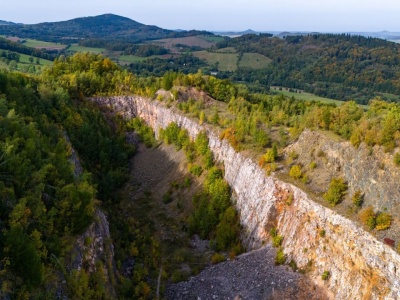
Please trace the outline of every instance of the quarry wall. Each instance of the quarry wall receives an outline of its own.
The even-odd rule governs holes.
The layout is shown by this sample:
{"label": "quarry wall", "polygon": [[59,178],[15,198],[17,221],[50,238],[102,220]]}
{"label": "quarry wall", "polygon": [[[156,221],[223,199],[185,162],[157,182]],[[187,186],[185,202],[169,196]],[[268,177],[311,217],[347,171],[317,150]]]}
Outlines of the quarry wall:
{"label": "quarry wall", "polygon": [[[207,125],[201,125],[172,108],[165,107],[163,103],[138,96],[126,96],[122,97],[92,98],[99,104],[109,107],[126,118],[140,117],[158,133],[160,128],[165,128],[169,123],[174,122],[188,130],[192,139],[202,130],[206,131],[209,139],[209,145],[214,154],[215,159],[223,165],[225,170],[225,178],[230,185],[235,195],[236,206],[240,214],[241,225],[243,226],[243,242],[248,250],[255,249],[268,242],[270,228],[275,227],[284,238],[282,245],[288,261],[293,260],[300,269],[304,269],[316,281],[321,281],[322,272],[329,271],[330,277],[324,284],[332,293],[334,299],[400,299],[400,257],[393,249],[379,241],[369,233],[339,214],[315,202],[303,191],[291,184],[282,181],[273,176],[268,176],[255,162],[234,150],[226,140],[219,140],[219,131]],[[325,149],[328,153],[331,149]]]}

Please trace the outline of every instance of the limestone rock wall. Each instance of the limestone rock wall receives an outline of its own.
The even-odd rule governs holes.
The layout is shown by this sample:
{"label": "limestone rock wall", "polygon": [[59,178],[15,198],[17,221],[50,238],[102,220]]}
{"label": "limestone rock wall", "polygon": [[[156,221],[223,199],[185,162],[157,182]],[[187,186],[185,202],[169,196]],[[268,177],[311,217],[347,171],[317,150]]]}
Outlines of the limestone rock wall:
{"label": "limestone rock wall", "polygon": [[[236,204],[244,230],[243,241],[248,249],[256,249],[269,240],[268,233],[271,227],[277,227],[280,234],[284,236],[283,245],[288,262],[293,259],[299,268],[307,269],[315,281],[321,281],[321,274],[325,271],[329,271],[330,277],[325,284],[332,293],[332,298],[339,299],[400,299],[400,257],[394,250],[380,242],[350,221],[327,208],[315,203],[302,191],[293,185],[283,182],[272,176],[268,176],[255,162],[237,152],[224,140],[219,140],[219,133],[206,125],[202,126],[174,110],[164,107],[162,103],[137,96],[117,97],[91,99],[99,104],[108,106],[126,118],[138,116],[145,120],[158,134],[159,128],[163,128],[173,121],[188,130],[193,139],[202,129],[208,133],[209,145],[216,159],[225,166],[225,178],[235,193]],[[320,234],[323,229],[325,234]]]}
{"label": "limestone rock wall", "polygon": [[[396,216],[400,216],[400,185],[398,181],[400,177],[400,168],[394,164],[392,153],[385,153],[383,147],[376,146],[372,147],[363,144],[357,149],[352,146],[349,141],[333,141],[322,134],[311,130],[305,130],[294,144],[290,145],[286,150],[287,153],[294,151],[299,154],[299,161],[302,165],[307,166],[313,161],[317,162],[317,168],[309,175],[312,186],[314,182],[319,182],[312,187],[317,191],[324,192],[332,177],[342,177],[347,181],[349,188],[348,192],[351,196],[356,190],[360,190],[364,196],[364,206],[372,205],[376,211],[387,211]],[[321,181],[321,173],[319,168],[323,168],[323,173],[327,173],[325,179]]]}

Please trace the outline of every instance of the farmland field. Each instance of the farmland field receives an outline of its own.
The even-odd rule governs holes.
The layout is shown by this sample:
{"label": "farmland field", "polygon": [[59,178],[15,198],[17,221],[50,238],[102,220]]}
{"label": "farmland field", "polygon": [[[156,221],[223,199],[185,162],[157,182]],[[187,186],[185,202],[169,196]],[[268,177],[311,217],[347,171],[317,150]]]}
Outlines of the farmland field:
{"label": "farmland field", "polygon": [[122,56],[118,56],[117,58],[120,62],[129,63],[139,62],[149,58],[150,57],[141,57],[133,55],[120,55]]}
{"label": "farmland field", "polygon": [[[36,65],[36,63],[35,63],[37,58],[35,56],[34,59],[34,63],[32,63],[29,61],[30,55],[20,54],[20,63],[22,63]],[[53,63],[52,61],[39,58],[39,64],[42,66],[51,65]]]}
{"label": "farmland field", "polygon": [[225,47],[227,48],[223,48],[216,50],[215,51],[215,52],[222,53],[237,53],[236,49],[233,47]]}
{"label": "farmland field", "polygon": [[205,40],[209,42],[219,42],[224,40],[224,37],[220,36],[209,36],[203,35],[205,36],[199,36],[199,37],[204,39]]}
{"label": "farmland field", "polygon": [[218,62],[218,70],[221,71],[235,71],[237,70],[237,66],[238,54],[234,53],[215,53],[204,51],[199,51],[197,52],[193,52],[193,55],[198,58],[206,60],[209,65],[214,65]]}
{"label": "farmland field", "polygon": [[272,61],[271,59],[263,55],[255,53],[244,53],[240,61],[239,62],[239,67],[257,69],[262,69],[267,67]]}
{"label": "farmland field", "polygon": [[54,43],[37,40],[31,39],[24,39],[23,45],[27,46],[27,47],[43,49],[56,50],[61,50],[66,48],[66,45],[58,43]]}
{"label": "farmland field", "polygon": [[156,44],[157,44],[166,48],[173,52],[177,50],[175,46],[176,44],[180,44],[185,45],[190,47],[195,46],[203,48],[209,48],[217,43],[215,42],[217,41],[212,41],[206,40],[204,36],[189,36],[191,37],[176,38],[172,38],[156,40],[151,43]]}
{"label": "farmland field", "polygon": [[294,92],[290,92],[288,88],[282,87],[282,90],[279,90],[280,87],[275,86],[271,86],[271,90],[289,97],[295,97],[296,99],[308,101],[320,101],[326,103],[332,103],[338,105],[340,105],[344,103],[343,101],[335,100],[327,98],[317,96],[313,94],[305,92],[298,93]]}
{"label": "farmland field", "polygon": [[73,52],[88,52],[97,54],[101,54],[102,52],[107,51],[103,48],[98,48],[86,47],[80,46],[76,44],[72,44],[67,50]]}

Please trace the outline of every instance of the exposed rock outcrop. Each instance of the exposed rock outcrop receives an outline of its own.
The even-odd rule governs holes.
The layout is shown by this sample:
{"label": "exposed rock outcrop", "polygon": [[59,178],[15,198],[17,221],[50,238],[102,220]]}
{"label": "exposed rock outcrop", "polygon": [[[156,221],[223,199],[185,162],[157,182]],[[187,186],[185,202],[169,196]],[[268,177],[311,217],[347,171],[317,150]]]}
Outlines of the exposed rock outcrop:
{"label": "exposed rock outcrop", "polygon": [[[244,229],[243,242],[249,250],[258,248],[269,239],[268,234],[270,228],[275,226],[284,238],[283,243],[284,251],[287,256],[287,261],[294,260],[299,268],[308,269],[315,280],[319,280],[325,270],[331,275],[325,284],[333,294],[335,299],[400,299],[400,257],[393,249],[379,241],[349,220],[327,208],[313,201],[300,189],[266,174],[255,162],[234,150],[227,141],[219,139],[218,131],[206,125],[201,126],[173,109],[168,109],[159,102],[136,96],[131,97],[116,97],[91,99],[102,105],[107,105],[123,116],[129,118],[137,116],[145,120],[158,134],[159,128],[165,128],[169,123],[174,122],[188,130],[193,139],[201,130],[205,130],[209,138],[209,145],[215,157],[225,168],[225,178],[235,193],[236,206],[240,214],[241,223]],[[319,234],[324,229],[324,235]]]}
{"label": "exposed rock outcrop", "polygon": [[[309,174],[312,188],[319,192],[325,192],[331,178],[336,177],[342,177],[347,181],[349,189],[348,192],[351,195],[360,190],[364,196],[364,206],[372,205],[375,210],[382,211],[386,210],[396,216],[400,216],[400,186],[397,181],[400,177],[400,168],[394,164],[392,153],[385,153],[384,148],[379,146],[369,147],[364,143],[358,148],[354,148],[348,141],[335,141],[318,132],[306,130],[299,136],[298,140],[287,148],[287,152],[294,151],[299,155],[298,160],[303,166],[307,166],[313,161],[317,163],[317,167],[313,172]],[[320,173],[328,173],[323,181]],[[325,170],[322,172],[320,171],[319,167]]]}
{"label": "exposed rock outcrop", "polygon": [[[111,239],[109,229],[109,224],[105,215],[99,208],[97,208],[94,215],[94,221],[82,234],[77,237],[71,252],[71,260],[67,269],[72,269],[79,270],[83,268],[90,274],[94,272],[100,272],[99,268],[101,265],[101,272],[103,272],[103,276],[107,281],[107,288],[110,295],[115,295],[112,279],[114,275],[114,248]],[[70,145],[71,149],[70,162],[73,166],[75,178],[81,175],[83,171],[78,155],[72,146],[68,136],[65,134],[66,141]]]}

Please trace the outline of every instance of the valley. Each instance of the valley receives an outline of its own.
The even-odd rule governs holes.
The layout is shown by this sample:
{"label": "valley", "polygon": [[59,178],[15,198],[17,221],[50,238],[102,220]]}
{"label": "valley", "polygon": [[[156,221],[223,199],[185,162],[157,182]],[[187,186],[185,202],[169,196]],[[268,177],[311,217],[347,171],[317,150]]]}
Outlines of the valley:
{"label": "valley", "polygon": [[400,216],[398,179],[400,175],[400,93],[399,87],[400,45],[371,35],[316,33],[256,33],[250,30],[232,38],[198,30],[170,30],[144,24],[112,14],[28,25],[0,21],[0,195],[0,299],[354,299],[400,299]]}

